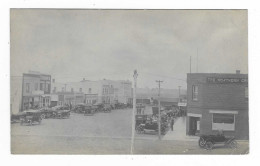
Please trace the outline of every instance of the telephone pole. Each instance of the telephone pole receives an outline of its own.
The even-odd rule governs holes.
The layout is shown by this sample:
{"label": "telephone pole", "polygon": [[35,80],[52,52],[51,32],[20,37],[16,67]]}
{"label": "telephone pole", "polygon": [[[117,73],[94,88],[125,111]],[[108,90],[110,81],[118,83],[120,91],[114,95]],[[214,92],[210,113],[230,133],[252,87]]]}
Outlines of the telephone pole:
{"label": "telephone pole", "polygon": [[158,92],[159,99],[158,114],[158,135],[160,141],[161,139],[161,110],[160,95],[160,86],[163,81],[160,80],[156,80],[157,84],[158,82],[159,88],[159,94]]}
{"label": "telephone pole", "polygon": [[135,120],[136,104],[136,93],[137,81],[137,77],[138,75],[137,70],[134,70],[134,76],[133,74],[134,82],[133,97],[133,106],[132,121],[132,130],[131,145],[131,154],[133,154],[134,150],[134,144],[135,128]]}

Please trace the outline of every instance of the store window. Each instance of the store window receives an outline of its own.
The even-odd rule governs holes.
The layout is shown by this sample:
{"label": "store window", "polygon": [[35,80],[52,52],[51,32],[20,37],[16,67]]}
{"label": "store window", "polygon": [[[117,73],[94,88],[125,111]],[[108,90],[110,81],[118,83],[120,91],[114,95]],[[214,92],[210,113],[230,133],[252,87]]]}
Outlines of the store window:
{"label": "store window", "polygon": [[234,131],[235,129],[235,115],[233,114],[227,114],[213,113],[212,124],[212,130],[217,130],[230,131]]}
{"label": "store window", "polygon": [[192,100],[194,101],[198,101],[198,86],[194,85],[192,87]]}

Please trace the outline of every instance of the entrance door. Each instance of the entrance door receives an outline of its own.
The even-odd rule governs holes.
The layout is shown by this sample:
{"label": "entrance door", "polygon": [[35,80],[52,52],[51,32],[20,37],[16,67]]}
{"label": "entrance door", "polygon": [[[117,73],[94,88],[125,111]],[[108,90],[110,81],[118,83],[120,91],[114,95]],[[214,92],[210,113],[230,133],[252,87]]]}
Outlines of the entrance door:
{"label": "entrance door", "polygon": [[197,134],[200,129],[200,126],[198,122],[200,121],[200,118],[198,117],[189,117],[190,122],[189,125],[189,135],[196,135],[196,132]]}

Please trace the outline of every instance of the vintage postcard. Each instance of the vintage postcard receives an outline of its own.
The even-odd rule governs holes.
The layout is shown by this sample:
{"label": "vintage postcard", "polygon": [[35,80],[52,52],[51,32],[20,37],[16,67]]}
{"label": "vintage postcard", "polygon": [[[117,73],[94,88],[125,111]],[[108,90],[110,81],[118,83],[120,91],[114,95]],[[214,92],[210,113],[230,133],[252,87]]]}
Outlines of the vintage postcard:
{"label": "vintage postcard", "polygon": [[248,10],[119,10],[103,9],[99,10],[83,9],[10,9],[10,65],[11,107],[10,111],[11,135],[11,154],[18,154],[196,154],[249,154],[249,149],[248,45]]}

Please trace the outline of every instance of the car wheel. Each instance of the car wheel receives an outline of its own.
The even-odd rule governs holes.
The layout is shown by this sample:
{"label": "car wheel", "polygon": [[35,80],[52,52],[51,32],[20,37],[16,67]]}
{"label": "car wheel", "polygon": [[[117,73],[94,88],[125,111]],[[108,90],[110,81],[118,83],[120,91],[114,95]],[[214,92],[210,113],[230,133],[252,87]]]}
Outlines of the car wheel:
{"label": "car wheel", "polygon": [[233,140],[229,143],[229,147],[235,149],[233,148],[237,148],[237,142],[234,140]]}
{"label": "car wheel", "polygon": [[204,147],[206,142],[205,141],[203,138],[200,138],[198,143],[201,148],[203,148]]}
{"label": "car wheel", "polygon": [[213,143],[211,141],[207,141],[205,145],[205,148],[208,150],[212,150],[213,146]]}
{"label": "car wheel", "polygon": [[46,118],[45,114],[42,114],[41,117],[41,119],[45,119]]}

